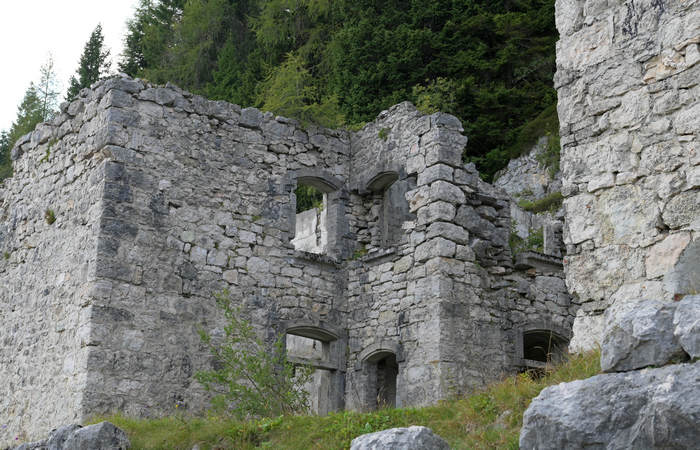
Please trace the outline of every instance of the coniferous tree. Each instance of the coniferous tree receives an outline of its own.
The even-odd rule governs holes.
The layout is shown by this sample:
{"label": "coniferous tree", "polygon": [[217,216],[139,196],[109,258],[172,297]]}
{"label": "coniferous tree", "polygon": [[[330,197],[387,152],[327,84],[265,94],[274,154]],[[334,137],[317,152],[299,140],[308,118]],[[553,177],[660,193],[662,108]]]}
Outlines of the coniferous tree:
{"label": "coniferous tree", "polygon": [[12,168],[10,156],[10,151],[11,151],[9,134],[4,130],[0,132],[0,181],[11,176],[12,174]]}
{"label": "coniferous tree", "polygon": [[85,46],[79,62],[79,66],[76,75],[72,76],[66,98],[69,101],[73,100],[77,95],[81,89],[88,87],[106,75],[111,65],[109,59],[110,51],[104,47],[104,38],[102,34],[102,26],[98,24]]}
{"label": "coniferous tree", "polygon": [[18,107],[17,116],[10,129],[9,136],[10,148],[22,136],[32,131],[36,125],[44,120],[44,113],[42,100],[39,96],[36,86],[32,82],[25,92],[24,98]]}
{"label": "coniferous tree", "polygon": [[41,103],[40,109],[43,122],[52,118],[55,114],[58,104],[59,91],[58,84],[54,70],[54,63],[52,55],[49,55],[48,59],[44,65],[43,64],[40,70],[40,78],[39,83],[36,87],[37,95]]}
{"label": "coniferous tree", "polygon": [[555,62],[554,0],[434,0],[430,2],[415,0],[142,0],[129,26],[121,69],[134,76],[141,76],[160,84],[170,80],[190,91],[248,106],[257,106],[308,121],[337,126],[346,121],[352,126],[361,125],[395,103],[410,99],[426,112],[440,109],[460,117],[470,141],[465,154],[487,178],[506,165],[509,159],[530,148],[540,136],[557,134],[556,93],[552,85]]}
{"label": "coniferous tree", "polygon": [[124,39],[124,48],[118,65],[119,69],[131,76],[141,75],[145,69],[159,69],[167,67],[168,62],[166,58],[168,49],[172,46],[174,38],[174,28],[182,17],[185,0],[141,0],[133,18],[127,21],[127,33]]}

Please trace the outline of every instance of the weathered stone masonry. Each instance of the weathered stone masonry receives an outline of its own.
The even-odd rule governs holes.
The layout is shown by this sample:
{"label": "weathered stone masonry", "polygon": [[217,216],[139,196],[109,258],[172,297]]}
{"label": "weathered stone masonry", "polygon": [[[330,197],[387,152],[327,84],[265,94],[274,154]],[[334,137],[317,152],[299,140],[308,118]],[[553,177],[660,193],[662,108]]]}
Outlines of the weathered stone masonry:
{"label": "weathered stone masonry", "polygon": [[[422,115],[408,102],[394,106],[358,133],[301,127],[291,120],[186,93],[173,86],[157,87],[127,78],[111,78],[85,91],[56,118],[21,140],[13,151],[15,175],[0,188],[0,380],[0,422],[6,424],[0,442],[43,435],[58,424],[79,421],[93,414],[119,410],[133,415],[156,416],[178,408],[200,411],[208,399],[191,375],[212,363],[197,334],[199,326],[220,335],[223,324],[212,295],[226,289],[267,341],[284,335],[293,360],[316,366],[314,408],[320,412],[341,409],[371,409],[384,402],[401,406],[427,404],[538,362],[543,336],[560,345],[568,340],[575,310],[566,291],[556,256],[531,254],[514,265],[508,244],[511,227],[509,199],[504,193],[482,182],[473,166],[462,165],[461,154],[467,140],[457,119],[445,114]],[[321,255],[297,250],[292,243],[296,228],[294,188],[300,183],[312,185],[326,193],[323,210],[324,238]],[[55,223],[45,218],[51,209]]]}
{"label": "weathered stone masonry", "polygon": [[561,130],[563,187],[566,210],[565,242],[568,248],[565,264],[568,288],[582,306],[575,321],[573,349],[589,348],[599,342],[604,323],[602,313],[611,303],[637,298],[675,299],[700,291],[700,150],[697,143],[700,124],[700,3],[696,0],[671,1],[663,0],[590,0],[586,1],[558,0],[556,19],[561,38],[557,46],[557,71],[555,82],[558,93]]}

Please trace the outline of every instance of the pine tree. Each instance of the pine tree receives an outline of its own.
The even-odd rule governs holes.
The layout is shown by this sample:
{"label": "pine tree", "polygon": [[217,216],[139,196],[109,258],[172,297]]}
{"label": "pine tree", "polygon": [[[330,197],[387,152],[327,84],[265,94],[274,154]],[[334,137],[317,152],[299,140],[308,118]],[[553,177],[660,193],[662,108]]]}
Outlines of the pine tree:
{"label": "pine tree", "polygon": [[44,65],[43,64],[40,70],[40,78],[38,86],[36,87],[37,95],[41,104],[40,109],[42,121],[46,121],[50,119],[54,116],[57,109],[59,92],[57,79],[54,70],[54,63],[52,55],[49,55],[48,59]]}
{"label": "pine tree", "polygon": [[70,85],[65,98],[69,101],[73,100],[77,95],[81,89],[88,87],[106,75],[110,68],[111,64],[109,60],[110,51],[104,48],[104,38],[102,34],[102,26],[98,24],[85,46],[79,62],[79,67],[76,73],[77,77],[73,75],[70,80]]}
{"label": "pine tree", "polygon": [[20,137],[32,131],[36,125],[44,120],[43,111],[43,103],[33,82],[32,82],[25,92],[24,98],[18,107],[17,117],[10,129],[9,135],[10,149]]}
{"label": "pine tree", "polygon": [[12,167],[10,157],[10,151],[11,151],[9,134],[3,130],[0,134],[0,181],[11,176],[12,176]]}

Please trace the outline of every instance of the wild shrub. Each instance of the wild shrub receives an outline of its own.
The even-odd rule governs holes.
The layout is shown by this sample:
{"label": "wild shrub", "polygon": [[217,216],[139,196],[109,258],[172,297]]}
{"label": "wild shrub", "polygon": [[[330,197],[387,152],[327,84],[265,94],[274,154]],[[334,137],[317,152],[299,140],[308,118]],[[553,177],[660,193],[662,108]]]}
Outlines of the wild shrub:
{"label": "wild shrub", "polygon": [[303,388],[313,375],[313,368],[291,364],[288,360],[281,337],[271,346],[259,338],[250,322],[243,318],[240,307],[233,305],[229,292],[225,291],[215,296],[217,304],[224,314],[226,321],[223,340],[219,341],[203,330],[200,330],[200,337],[210,351],[215,360],[215,369],[196,373],[195,378],[209,391],[217,393],[212,402],[214,411],[233,416],[240,419],[250,418],[271,417],[308,412],[309,402],[309,394]]}

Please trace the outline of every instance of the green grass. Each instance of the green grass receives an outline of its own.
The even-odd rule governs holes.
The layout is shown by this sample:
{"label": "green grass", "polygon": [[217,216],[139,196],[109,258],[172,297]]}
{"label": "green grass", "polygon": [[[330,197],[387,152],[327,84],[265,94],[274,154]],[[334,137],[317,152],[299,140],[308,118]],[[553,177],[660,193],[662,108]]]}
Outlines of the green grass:
{"label": "green grass", "polygon": [[544,387],[572,380],[587,378],[600,372],[598,351],[585,354],[572,356],[564,364],[548,369],[543,377],[534,377],[524,374],[509,377],[471,396],[441,402],[436,406],[421,408],[385,409],[370,413],[340,412],[323,417],[313,416],[291,416],[244,422],[218,417],[196,418],[183,415],[158,419],[133,419],[120,414],[95,419],[93,423],[108,420],[126,431],[130,438],[134,449],[191,449],[196,443],[202,449],[245,449],[262,448],[287,449],[347,449],[353,438],[359,435],[388,428],[421,425],[429,427],[448,441],[451,447],[457,449],[516,449],[523,414],[530,402]]}
{"label": "green grass", "polygon": [[522,200],[518,202],[518,206],[525,210],[533,213],[548,212],[554,213],[562,206],[563,200],[563,195],[559,192],[554,192],[541,199],[533,201]]}

